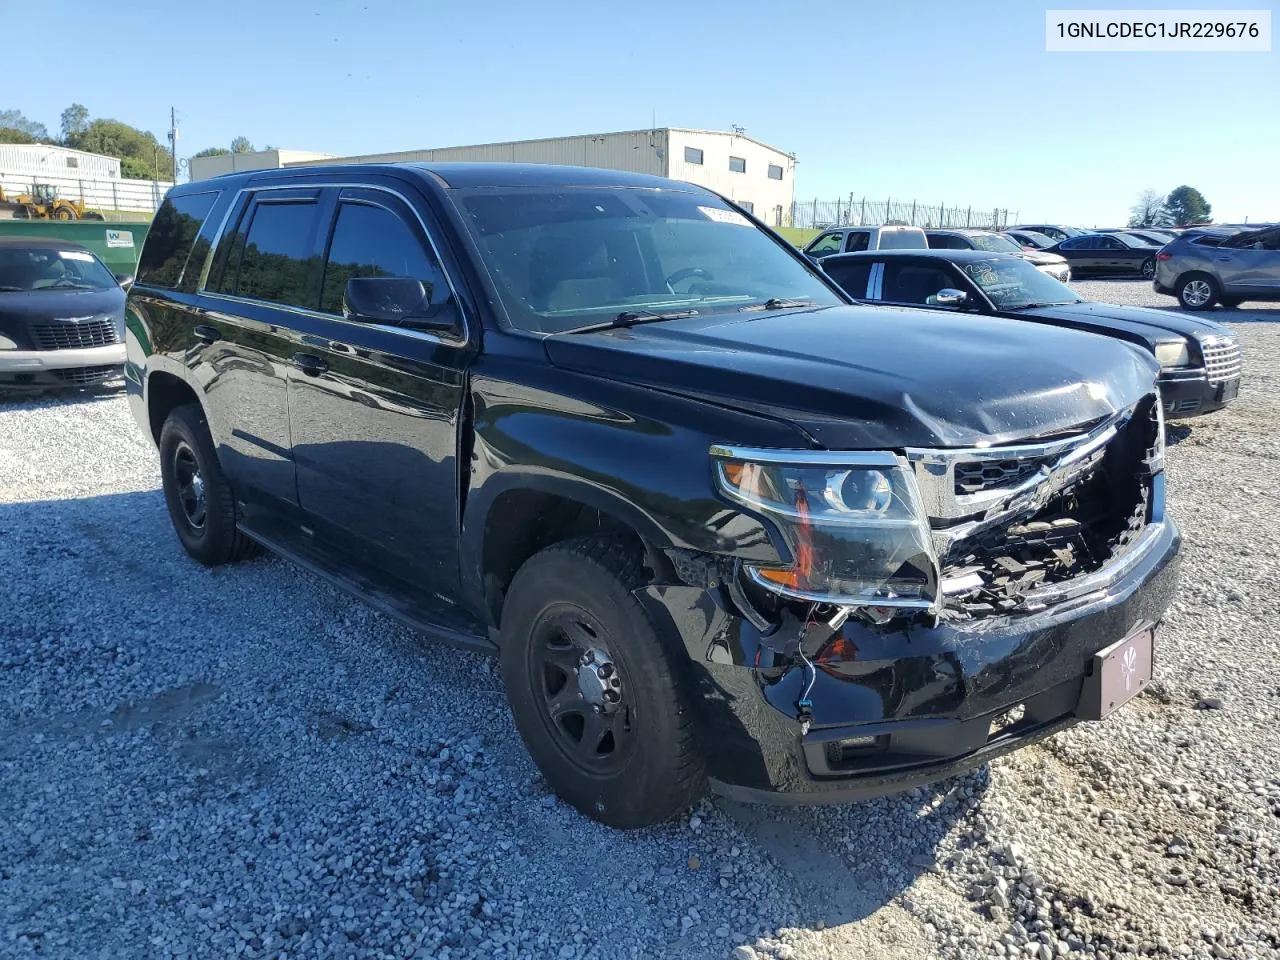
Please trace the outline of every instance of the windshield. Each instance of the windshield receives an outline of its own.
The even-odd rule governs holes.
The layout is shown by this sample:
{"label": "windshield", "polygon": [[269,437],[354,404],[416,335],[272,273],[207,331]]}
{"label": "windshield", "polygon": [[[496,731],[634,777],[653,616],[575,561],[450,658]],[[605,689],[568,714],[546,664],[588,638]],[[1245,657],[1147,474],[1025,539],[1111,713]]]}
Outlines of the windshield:
{"label": "windshield", "polygon": [[117,285],[114,276],[92,253],[83,250],[43,247],[25,248],[1,247],[0,252],[0,291],[7,292],[64,289],[106,289]]}
{"label": "windshield", "polygon": [[977,233],[968,235],[975,248],[986,252],[1009,253],[1018,253],[1022,252],[1021,246],[1007,238],[994,233]]}
{"label": "windshield", "polygon": [[998,309],[1011,310],[1026,307],[1035,304],[1039,305],[1082,302],[1080,298],[1067,286],[1037,269],[1025,260],[1013,259],[975,261],[964,266],[964,272],[992,301]]}
{"label": "windshield", "polygon": [[712,196],[674,190],[568,187],[459,190],[454,194],[512,324],[519,329],[553,334],[607,320],[623,312],[735,311],[776,301],[803,301],[825,306],[844,302],[817,276],[746,219]]}

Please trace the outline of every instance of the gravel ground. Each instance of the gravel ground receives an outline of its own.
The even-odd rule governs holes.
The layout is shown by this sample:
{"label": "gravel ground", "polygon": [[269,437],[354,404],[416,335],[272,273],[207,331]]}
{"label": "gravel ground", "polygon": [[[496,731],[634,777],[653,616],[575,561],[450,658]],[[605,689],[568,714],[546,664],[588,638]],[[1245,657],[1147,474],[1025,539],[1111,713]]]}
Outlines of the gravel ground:
{"label": "gravel ground", "polygon": [[[1157,684],[1106,724],[1086,725],[932,789],[859,805],[792,810],[705,801],[692,815],[658,829],[620,834],[586,821],[552,797],[516,738],[493,662],[426,641],[273,557],[209,572],[182,555],[160,499],[155,458],[118,395],[0,403],[0,956],[111,957],[193,956],[854,958],[1123,956],[1280,957],[1280,742],[1277,738],[1280,556],[1280,307],[1215,313],[1232,324],[1247,349],[1244,392],[1227,412],[1173,430],[1169,461],[1174,509],[1187,538],[1184,586],[1158,648]],[[1144,283],[1078,283],[1091,298],[1167,307]]]}

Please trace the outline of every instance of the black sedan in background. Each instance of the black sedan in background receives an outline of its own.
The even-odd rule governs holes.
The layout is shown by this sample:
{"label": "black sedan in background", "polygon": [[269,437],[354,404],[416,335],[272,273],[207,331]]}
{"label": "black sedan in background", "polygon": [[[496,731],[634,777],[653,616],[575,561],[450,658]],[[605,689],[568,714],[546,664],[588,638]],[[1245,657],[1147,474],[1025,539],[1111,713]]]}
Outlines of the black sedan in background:
{"label": "black sedan in background", "polygon": [[1146,279],[1154,278],[1157,248],[1136,238],[1120,234],[1095,233],[1068,238],[1048,248],[1043,252],[1060,254],[1069,262],[1073,277],[1096,276],[1138,275]]}
{"label": "black sedan in background", "polygon": [[1073,290],[1016,256],[971,250],[932,249],[885,251],[836,255],[822,260],[821,269],[851,296],[862,301],[954,312],[959,324],[967,313],[1080,329],[1131,342],[1152,353],[1162,368],[1159,382],[1166,415],[1181,418],[1218,410],[1238,395],[1242,352],[1228,328],[1200,317],[1154,309],[1083,301]]}

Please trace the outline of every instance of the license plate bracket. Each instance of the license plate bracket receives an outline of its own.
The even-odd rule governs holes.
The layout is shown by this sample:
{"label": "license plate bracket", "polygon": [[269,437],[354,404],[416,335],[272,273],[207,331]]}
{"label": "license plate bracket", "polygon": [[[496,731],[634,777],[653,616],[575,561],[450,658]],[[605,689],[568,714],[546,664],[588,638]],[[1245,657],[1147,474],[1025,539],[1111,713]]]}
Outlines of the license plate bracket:
{"label": "license plate bracket", "polygon": [[1153,675],[1156,623],[1145,621],[1138,625],[1123,638],[1098,652],[1091,659],[1091,670],[1085,678],[1075,716],[1082,720],[1102,720],[1136,696],[1150,683]]}

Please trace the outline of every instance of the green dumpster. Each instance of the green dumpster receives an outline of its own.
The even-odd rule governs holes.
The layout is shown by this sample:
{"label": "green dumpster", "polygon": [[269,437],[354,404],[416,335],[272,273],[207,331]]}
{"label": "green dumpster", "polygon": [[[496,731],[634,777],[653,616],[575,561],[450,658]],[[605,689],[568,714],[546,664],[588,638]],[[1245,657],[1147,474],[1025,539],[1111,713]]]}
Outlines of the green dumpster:
{"label": "green dumpster", "polygon": [[0,236],[25,236],[35,238],[56,238],[80,244],[94,252],[113,273],[135,275],[137,268],[137,260],[150,223],[143,221],[134,222],[72,221],[0,219]]}

